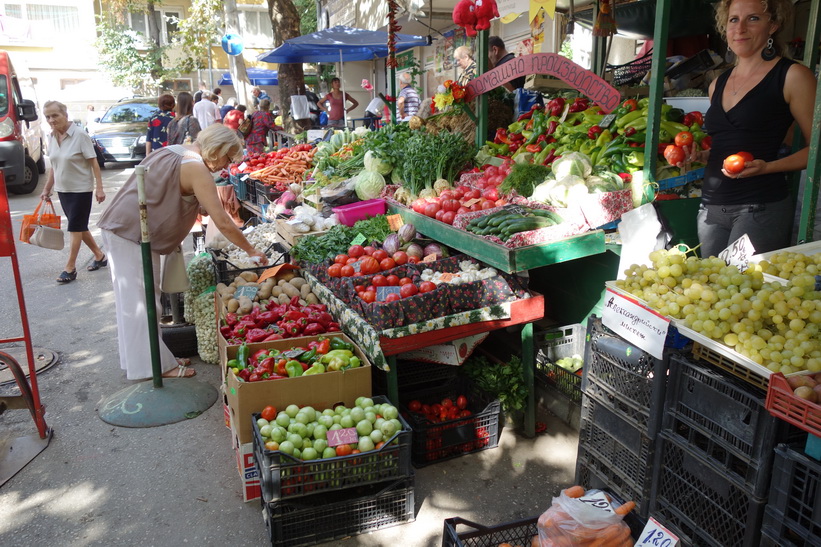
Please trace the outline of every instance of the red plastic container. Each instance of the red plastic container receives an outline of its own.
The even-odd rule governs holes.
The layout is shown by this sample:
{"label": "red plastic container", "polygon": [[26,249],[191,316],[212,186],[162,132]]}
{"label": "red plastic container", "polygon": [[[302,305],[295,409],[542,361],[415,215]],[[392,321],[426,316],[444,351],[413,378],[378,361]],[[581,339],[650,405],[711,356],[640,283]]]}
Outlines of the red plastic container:
{"label": "red plastic container", "polygon": [[373,199],[340,206],[332,209],[337,216],[340,223],[350,227],[354,225],[357,221],[371,217],[385,214],[387,207],[387,203],[382,199]]}
{"label": "red plastic container", "polygon": [[821,405],[813,403],[795,396],[792,389],[783,374],[777,373],[771,375],[765,406],[770,414],[816,436],[821,437]]}

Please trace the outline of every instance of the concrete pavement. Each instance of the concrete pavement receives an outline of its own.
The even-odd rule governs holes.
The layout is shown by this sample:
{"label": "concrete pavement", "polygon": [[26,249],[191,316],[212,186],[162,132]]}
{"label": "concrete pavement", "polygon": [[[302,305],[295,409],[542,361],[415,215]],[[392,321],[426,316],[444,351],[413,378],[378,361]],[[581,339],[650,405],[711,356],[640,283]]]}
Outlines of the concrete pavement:
{"label": "concrete pavement", "polygon": [[[0,545],[29,547],[51,544],[66,546],[95,546],[270,545],[258,501],[243,503],[234,456],[220,401],[197,418],[159,428],[133,429],[112,427],[99,419],[96,410],[103,399],[128,385],[119,367],[113,297],[108,269],[85,271],[94,256],[83,246],[80,252],[77,281],[62,286],[54,281],[64,265],[67,250],[52,251],[18,242],[17,249],[34,345],[58,352],[60,363],[37,376],[48,425],[55,431],[50,446],[0,489]],[[540,416],[549,423],[547,434],[529,440],[505,428],[500,447],[416,470],[416,522],[327,544],[345,546],[440,546],[444,518],[456,516],[491,525],[541,514],[550,504],[550,498],[572,482],[578,435],[553,418]],[[0,288],[7,297],[0,299],[0,339],[22,335],[10,259],[0,257]],[[0,440],[37,433],[28,412],[13,410],[0,415]],[[41,187],[28,196],[9,196],[15,240],[23,216],[35,208],[45,177],[41,176]],[[110,199],[133,170],[114,163],[103,171],[105,189]],[[219,367],[194,360],[198,379],[219,387]],[[106,205],[93,205],[91,231],[99,237],[95,224]],[[17,392],[13,384],[0,387],[0,395]]]}

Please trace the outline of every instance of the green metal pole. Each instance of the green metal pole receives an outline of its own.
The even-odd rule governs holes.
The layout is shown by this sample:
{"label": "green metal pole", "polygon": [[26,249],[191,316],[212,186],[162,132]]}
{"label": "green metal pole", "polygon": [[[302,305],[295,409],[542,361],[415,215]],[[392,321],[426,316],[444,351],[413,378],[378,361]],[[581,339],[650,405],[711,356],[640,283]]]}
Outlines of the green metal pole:
{"label": "green metal pole", "polygon": [[387,372],[387,382],[388,398],[394,406],[399,404],[398,382],[397,363],[396,356],[386,356],[387,363],[389,368]]}
{"label": "green metal pole", "polygon": [[[478,97],[476,102],[477,106],[476,119],[477,117],[476,130],[476,148],[482,147],[487,139],[488,131],[488,99],[486,94],[483,94]],[[476,57],[478,75],[484,74],[488,69],[488,50],[489,30],[483,30],[478,33],[477,46],[477,59]]]}
{"label": "green metal pole", "polygon": [[[806,180],[803,194],[797,239],[798,243],[805,243],[813,240],[813,236],[815,221],[815,213],[817,204],[819,179],[821,175],[821,158],[818,151],[819,137],[819,129],[821,125],[821,84],[817,89],[814,114],[812,125]],[[819,2],[811,2],[809,17],[809,26],[807,32],[804,61],[805,65],[812,70],[818,64],[819,58],[818,48],[812,44],[818,44],[821,37],[821,10],[819,10]],[[799,127],[796,127],[793,148],[793,152],[803,147],[803,137]],[[800,174],[795,172],[793,176],[794,184],[793,189],[798,187],[797,180]]]}
{"label": "green metal pole", "polygon": [[534,376],[535,362],[535,354],[533,336],[533,323],[528,323],[524,325],[521,335],[522,349],[522,362],[525,386],[527,388],[528,394],[524,417],[524,432],[527,437],[535,437],[535,417],[536,413],[535,394]]}
{"label": "green metal pole", "polygon": [[139,165],[135,168],[137,184],[140,218],[141,240],[141,246],[148,327],[150,352],[152,363],[153,385],[157,388],[163,387],[162,374],[159,349],[158,324],[155,300],[153,265],[147,217],[147,210],[144,175],[146,167]]}
{"label": "green metal pole", "polygon": [[396,85],[396,69],[392,66],[389,71],[389,76],[390,82],[389,87],[391,96],[395,100],[389,102],[391,113],[391,122],[395,124],[397,123],[397,119],[396,102],[397,98]]}
{"label": "green metal pole", "polygon": [[[646,134],[645,149],[651,151],[657,150],[659,142],[659,137],[661,118],[661,107],[663,99],[664,77],[666,66],[666,45],[668,36],[669,16],[672,0],[658,0],[656,7],[656,16],[654,32],[654,43],[649,94],[648,122]],[[645,161],[643,173],[645,184],[656,180],[655,175],[657,163],[657,154],[645,154]],[[652,200],[653,192],[642,191],[642,203],[646,203]]]}

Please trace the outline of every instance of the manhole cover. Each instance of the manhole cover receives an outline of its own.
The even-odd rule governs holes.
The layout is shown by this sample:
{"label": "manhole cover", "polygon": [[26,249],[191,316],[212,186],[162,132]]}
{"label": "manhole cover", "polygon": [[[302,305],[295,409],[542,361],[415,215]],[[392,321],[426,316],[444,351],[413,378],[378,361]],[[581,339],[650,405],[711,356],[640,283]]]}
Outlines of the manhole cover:
{"label": "manhole cover", "polygon": [[[33,347],[34,363],[36,372],[39,373],[58,363],[59,359],[57,353],[46,348]],[[24,346],[16,347],[0,348],[0,351],[6,353],[16,360],[23,370],[27,378],[29,375],[29,370],[28,361],[26,355],[26,350]],[[0,361],[0,385],[4,385],[16,382],[11,371],[4,362]]]}

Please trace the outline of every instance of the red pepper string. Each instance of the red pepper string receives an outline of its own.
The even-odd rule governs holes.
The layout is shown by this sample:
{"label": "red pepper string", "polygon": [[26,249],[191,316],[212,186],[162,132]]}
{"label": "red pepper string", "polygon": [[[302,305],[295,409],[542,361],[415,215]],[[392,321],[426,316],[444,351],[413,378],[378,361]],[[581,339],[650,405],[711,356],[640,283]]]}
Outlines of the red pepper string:
{"label": "red pepper string", "polygon": [[398,62],[396,59],[396,38],[395,34],[402,28],[396,22],[396,12],[399,7],[397,0],[388,0],[388,6],[389,8],[387,17],[389,21],[388,30],[388,38],[387,45],[389,54],[386,62],[387,68],[398,68]]}

